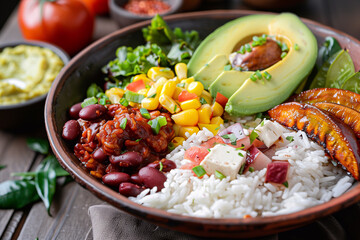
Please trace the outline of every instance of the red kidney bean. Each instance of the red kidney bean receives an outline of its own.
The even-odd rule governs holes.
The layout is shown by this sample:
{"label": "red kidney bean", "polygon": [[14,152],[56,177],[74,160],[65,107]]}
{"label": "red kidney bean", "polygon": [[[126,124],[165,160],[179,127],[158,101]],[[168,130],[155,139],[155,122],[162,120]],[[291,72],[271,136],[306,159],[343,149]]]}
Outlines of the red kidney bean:
{"label": "red kidney bean", "polygon": [[164,187],[164,183],[166,180],[167,179],[165,175],[161,172],[155,168],[149,167],[144,167],[140,169],[138,175],[140,176],[139,177],[146,187],[151,188],[155,187],[156,186],[158,191],[162,189]]}
{"label": "red kidney bean", "polygon": [[134,173],[136,174],[132,174],[130,177],[130,181],[136,184],[141,185],[143,184],[138,174],[139,173]]}
{"label": "red kidney bean", "polygon": [[74,119],[78,119],[79,117],[79,112],[80,112],[82,108],[81,104],[83,103],[79,102],[81,103],[78,103],[74,105],[69,109],[69,113],[70,117]]}
{"label": "red kidney bean", "polygon": [[136,167],[140,165],[142,163],[143,159],[142,155],[140,153],[136,152],[127,152],[118,156],[111,155],[109,159],[111,163],[115,165],[119,165],[121,167]]}
{"label": "red kidney bean", "polygon": [[169,172],[171,170],[176,168],[176,164],[173,161],[165,159],[163,159],[160,161],[158,160],[151,163],[146,166],[150,167],[155,168],[159,170],[160,170],[160,162],[162,163],[162,167],[163,166],[161,171],[164,172]]}
{"label": "red kidney bean", "polygon": [[105,152],[104,152],[102,148],[98,148],[93,154],[93,158],[98,162],[100,162],[100,163],[105,161],[107,158],[108,157]]}
{"label": "red kidney bean", "polygon": [[129,174],[121,172],[113,172],[106,174],[102,177],[102,181],[106,184],[113,187],[118,187],[121,183],[126,182],[127,182],[131,179],[130,178]]}
{"label": "red kidney bean", "polygon": [[119,193],[123,195],[128,197],[131,196],[135,197],[141,193],[144,189],[143,189],[139,186],[129,182],[124,182],[120,184],[119,189]]}
{"label": "red kidney bean", "polygon": [[99,118],[104,115],[107,111],[107,109],[105,106],[98,104],[93,104],[85,107],[80,110],[79,115],[80,118],[86,120],[95,120]]}
{"label": "red kidney bean", "polygon": [[79,136],[81,132],[79,123],[75,120],[69,120],[64,124],[62,133],[62,137],[67,140],[74,140]]}

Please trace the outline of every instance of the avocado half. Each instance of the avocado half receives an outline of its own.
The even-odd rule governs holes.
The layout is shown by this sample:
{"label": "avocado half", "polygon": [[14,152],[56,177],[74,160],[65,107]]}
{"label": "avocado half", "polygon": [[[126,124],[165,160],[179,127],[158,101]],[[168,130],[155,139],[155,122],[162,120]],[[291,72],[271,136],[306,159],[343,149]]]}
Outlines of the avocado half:
{"label": "avocado half", "polygon": [[[249,115],[268,110],[286,100],[308,76],[314,66],[318,52],[316,38],[303,22],[296,15],[289,13],[284,13],[277,15],[252,15],[243,17],[229,22],[216,30],[207,37],[199,46],[188,64],[188,75],[193,76],[207,88],[214,97],[218,91],[229,99],[225,109],[229,114],[237,116]],[[251,81],[250,76],[255,72],[249,71],[239,71],[235,70],[225,71],[224,68],[229,62],[229,55],[238,50],[240,46],[251,41],[253,36],[261,36],[263,33],[274,37],[281,42],[286,43],[289,48],[287,55],[280,61],[268,68],[263,70],[269,73],[273,77],[268,81]],[[296,51],[294,45],[299,45]]]}

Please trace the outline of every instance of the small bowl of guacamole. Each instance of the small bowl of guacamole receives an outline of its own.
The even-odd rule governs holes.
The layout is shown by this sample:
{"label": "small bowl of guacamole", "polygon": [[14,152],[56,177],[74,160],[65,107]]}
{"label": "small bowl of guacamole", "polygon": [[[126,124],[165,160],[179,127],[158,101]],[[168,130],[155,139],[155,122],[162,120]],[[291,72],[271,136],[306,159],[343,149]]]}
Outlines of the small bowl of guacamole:
{"label": "small bowl of guacamole", "polygon": [[61,49],[50,44],[39,42],[14,42],[0,45],[0,129],[22,129],[31,128],[43,124],[44,107],[46,96],[53,82],[61,70],[69,60],[69,56]]}

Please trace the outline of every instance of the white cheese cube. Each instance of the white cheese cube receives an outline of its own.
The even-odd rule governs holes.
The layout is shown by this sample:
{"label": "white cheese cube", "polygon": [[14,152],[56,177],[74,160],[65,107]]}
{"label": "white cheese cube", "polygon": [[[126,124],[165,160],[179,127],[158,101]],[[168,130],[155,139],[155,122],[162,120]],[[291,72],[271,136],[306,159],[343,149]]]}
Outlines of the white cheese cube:
{"label": "white cheese cube", "polygon": [[258,137],[268,148],[276,142],[283,133],[285,129],[283,129],[285,128],[276,122],[273,122],[269,120],[265,120],[255,128],[255,130],[258,135]]}
{"label": "white cheese cube", "polygon": [[212,148],[211,148],[209,153],[200,164],[205,170],[209,174],[215,174],[215,171],[219,171],[221,173],[226,176],[230,176],[231,180],[235,179],[241,167],[246,161],[246,151],[241,150],[237,150],[233,147],[226,145],[219,144]]}

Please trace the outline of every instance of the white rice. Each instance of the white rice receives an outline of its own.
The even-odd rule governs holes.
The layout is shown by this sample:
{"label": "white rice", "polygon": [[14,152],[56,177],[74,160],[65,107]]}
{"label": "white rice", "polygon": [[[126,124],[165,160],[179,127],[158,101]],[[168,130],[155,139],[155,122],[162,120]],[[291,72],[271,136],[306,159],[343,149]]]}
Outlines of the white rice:
{"label": "white rice", "polygon": [[[173,213],[199,217],[227,218],[234,217],[243,217],[248,214],[253,217],[286,214],[304,209],[328,201],[333,197],[338,197],[352,186],[353,178],[348,176],[344,170],[331,164],[326,156],[322,147],[308,139],[304,132],[287,132],[282,135],[283,140],[288,136],[292,136],[294,141],[278,148],[272,160],[287,160],[290,164],[288,182],[288,188],[265,183],[266,168],[260,171],[248,172],[242,175],[238,174],[236,179],[230,181],[229,177],[220,180],[213,176],[205,176],[201,179],[194,176],[191,170],[183,170],[179,168],[189,161],[184,159],[185,150],[193,146],[197,146],[213,136],[211,132],[205,129],[196,134],[192,134],[185,142],[170,153],[166,158],[175,162],[178,167],[167,174],[167,179],[162,190],[156,193],[156,188],[144,191],[135,198],[129,198],[142,205],[166,210]],[[252,119],[236,119],[237,122],[245,123]]]}

